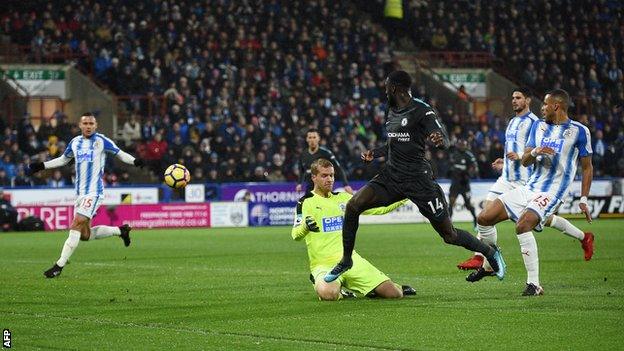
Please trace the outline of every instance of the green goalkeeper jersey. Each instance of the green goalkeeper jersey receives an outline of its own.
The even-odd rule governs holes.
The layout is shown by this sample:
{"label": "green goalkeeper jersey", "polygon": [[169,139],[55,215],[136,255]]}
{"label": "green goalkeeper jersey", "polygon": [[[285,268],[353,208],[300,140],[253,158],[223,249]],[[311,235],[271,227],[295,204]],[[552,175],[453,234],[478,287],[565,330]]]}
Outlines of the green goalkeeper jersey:
{"label": "green goalkeeper jersey", "polygon": [[[337,263],[341,258],[343,253],[342,236],[342,231],[344,215],[347,202],[351,199],[352,195],[345,192],[330,192],[329,197],[325,198],[313,192],[309,192],[299,200],[296,210],[294,224],[291,235],[294,240],[301,240],[305,238],[311,269],[320,266],[331,266]],[[403,200],[388,206],[370,209],[362,213],[365,215],[379,215],[388,213],[404,204],[408,200]],[[309,216],[313,217],[319,228],[319,232],[310,232],[305,223],[305,218]]]}

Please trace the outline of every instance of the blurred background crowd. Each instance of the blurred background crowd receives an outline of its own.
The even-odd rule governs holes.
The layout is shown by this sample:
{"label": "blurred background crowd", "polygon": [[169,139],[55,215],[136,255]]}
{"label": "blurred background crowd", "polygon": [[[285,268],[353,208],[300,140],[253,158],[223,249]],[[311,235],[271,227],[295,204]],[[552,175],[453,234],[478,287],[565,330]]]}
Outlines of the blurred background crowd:
{"label": "blurred background crowd", "polygon": [[[17,44],[30,45],[34,61],[49,54],[70,51],[89,59],[75,59],[71,62],[92,75],[96,82],[118,95],[127,96],[128,115],[115,138],[119,146],[149,161],[150,176],[145,181],[157,181],[166,165],[183,162],[191,171],[194,182],[293,181],[298,179],[297,157],[305,148],[305,130],[316,127],[320,132],[323,145],[332,150],[352,180],[368,180],[382,164],[362,165],[359,153],[384,142],[384,115],[387,108],[383,85],[384,78],[396,66],[391,59],[397,43],[389,37],[403,38],[420,50],[487,51],[504,62],[508,73],[539,96],[551,88],[566,88],[574,98],[579,114],[571,116],[589,127],[592,132],[595,176],[624,176],[624,79],[623,75],[624,7],[621,2],[602,0],[593,2],[516,0],[501,2],[475,1],[405,1],[405,20],[397,24],[383,19],[383,0],[321,1],[248,0],[244,1],[178,1],[68,0],[58,8],[49,3],[38,8],[16,5],[1,16],[1,30]],[[45,185],[54,187],[73,184],[72,167],[41,176],[27,177],[23,167],[31,161],[56,158],[79,130],[59,111],[35,128],[28,115],[9,126],[5,118],[0,118],[0,186]],[[457,113],[452,106],[438,106],[436,96],[429,96],[425,88],[416,81],[412,93],[433,105],[439,112],[453,140],[467,139],[480,164],[478,178],[497,178],[489,164],[502,153],[508,117],[487,112],[479,115]],[[448,174],[448,152],[432,149],[428,154],[439,178]],[[130,183],[130,174],[113,165],[104,176],[109,185]]]}

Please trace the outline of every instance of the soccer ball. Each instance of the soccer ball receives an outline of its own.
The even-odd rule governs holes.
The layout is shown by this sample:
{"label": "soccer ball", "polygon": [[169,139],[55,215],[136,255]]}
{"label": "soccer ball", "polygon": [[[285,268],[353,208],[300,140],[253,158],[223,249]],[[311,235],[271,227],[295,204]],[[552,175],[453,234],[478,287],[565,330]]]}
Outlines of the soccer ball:
{"label": "soccer ball", "polygon": [[180,164],[173,164],[166,169],[164,173],[164,180],[166,184],[170,187],[175,188],[182,188],[186,186],[190,180],[190,174],[187,168]]}

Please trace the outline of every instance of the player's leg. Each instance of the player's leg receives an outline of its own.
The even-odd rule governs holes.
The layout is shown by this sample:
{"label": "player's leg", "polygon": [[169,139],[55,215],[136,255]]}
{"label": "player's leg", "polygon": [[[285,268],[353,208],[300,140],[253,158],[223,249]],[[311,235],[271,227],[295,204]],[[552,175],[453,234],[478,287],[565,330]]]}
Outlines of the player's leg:
{"label": "player's leg", "polygon": [[551,215],[547,220],[545,224],[546,226],[560,230],[564,234],[572,237],[580,241],[584,252],[584,257],[586,261],[592,260],[593,252],[593,245],[594,237],[593,233],[589,232],[584,232],[577,227],[572,224],[571,222],[564,218],[556,215]]}
{"label": "player's leg", "polygon": [[129,246],[131,242],[130,235],[129,235],[132,228],[129,225],[125,224],[119,227],[115,226],[109,226],[101,225],[90,228],[91,233],[90,240],[98,240],[113,236],[119,236],[123,240],[125,247]]}
{"label": "player's leg", "polygon": [[[489,226],[481,225],[477,223],[477,238],[483,242],[490,245],[497,245],[497,231],[495,226]],[[484,262],[484,256],[476,251],[473,256],[457,265],[458,268],[464,270],[477,269],[481,268]],[[487,209],[492,202],[492,200],[488,200],[486,199],[484,203],[484,209]]]}
{"label": "player's leg", "polygon": [[[493,276],[495,275],[488,261],[479,253],[475,253],[473,257],[459,264],[457,268],[464,269],[475,269],[475,271],[469,274],[466,278],[467,281],[472,282],[476,282],[488,276]],[[483,242],[489,245],[497,245],[497,233],[495,225],[485,225],[477,224],[479,234],[477,236]],[[491,216],[495,213],[501,214],[501,217],[495,219],[494,221],[502,220],[503,216],[501,211],[505,212],[503,208],[494,209],[490,207],[494,205],[494,201],[500,202],[495,206],[502,206],[502,202],[501,202],[495,198],[491,201],[486,200],[484,206],[484,211],[486,210],[490,211],[486,216]]]}
{"label": "player's leg", "polygon": [[532,231],[540,222],[540,217],[534,210],[526,210],[521,216],[517,222],[516,227],[516,232],[520,247],[522,256],[527,273],[527,284],[523,293],[524,296],[540,295],[544,292],[540,285],[539,276],[539,261],[537,244]]}
{"label": "player's leg", "polygon": [[[331,283],[327,283],[322,280],[324,276],[332,267],[318,267],[312,271],[312,273],[308,276],[314,288],[318,298],[323,301],[323,300],[332,301],[344,298],[355,298],[356,296],[353,292],[342,288],[342,279]],[[336,297],[335,292],[335,285],[339,286],[338,287],[338,291],[340,296]]]}
{"label": "player's leg", "polygon": [[503,221],[509,219],[504,203],[499,199],[495,199],[482,211],[481,211],[477,217],[477,221],[478,225],[485,226],[493,226],[498,223]]}
{"label": "player's leg", "polygon": [[390,278],[365,259],[356,253],[353,254],[353,267],[343,275],[341,277],[344,286],[349,289],[365,295],[368,297],[393,298],[399,298],[403,297],[403,291],[401,287],[391,281]]}
{"label": "player's leg", "polygon": [[82,214],[76,213],[73,221],[70,227],[68,238],[64,242],[60,257],[52,267],[44,272],[44,276],[48,278],[53,278],[61,274],[63,268],[79,244],[80,240],[89,240],[89,223],[90,219]]}
{"label": "player's leg", "polygon": [[464,230],[454,227],[448,215],[448,209],[442,189],[437,183],[430,179],[424,179],[409,189],[409,199],[416,204],[423,215],[430,220],[432,226],[443,239],[445,243],[463,247],[471,251],[482,253],[490,262],[492,266],[497,273],[499,279],[503,279],[505,270],[505,264],[500,252],[496,247],[485,244],[468,232]]}
{"label": "player's leg", "polygon": [[356,235],[359,225],[359,217],[362,212],[375,207],[386,206],[399,200],[396,196],[390,193],[386,186],[376,182],[382,180],[377,177],[370,182],[357,192],[348,202],[345,209],[342,234],[343,246],[343,256],[341,260],[324,278],[327,283],[335,280],[343,273],[352,267],[353,263],[352,259],[352,255],[355,243]]}
{"label": "player's leg", "polygon": [[359,227],[359,217],[361,213],[369,209],[376,207],[389,205],[391,202],[389,194],[382,189],[374,186],[369,183],[357,192],[348,202],[345,209],[345,212],[342,238],[343,236],[343,258],[347,258],[350,259],[353,251],[356,233]]}
{"label": "player's leg", "polygon": [[457,180],[453,180],[452,179],[451,184],[449,191],[449,204],[448,208],[449,216],[452,219],[454,208],[457,198],[460,193],[460,185],[459,185]]}
{"label": "player's leg", "polygon": [[[495,225],[480,225],[477,221],[477,226],[478,236],[481,240],[488,244],[497,244],[497,231]],[[484,209],[488,209],[491,205],[494,202],[486,200],[484,204]]]}
{"label": "player's leg", "polygon": [[[505,180],[501,176],[496,182],[489,191],[484,202],[483,208],[487,209],[493,201],[497,199],[500,195],[507,191],[512,191],[515,187],[515,185]],[[496,245],[497,241],[497,231],[495,226],[483,225],[478,224],[478,219],[477,221],[477,238],[490,245]],[[484,257],[479,253],[475,252],[473,256],[457,265],[458,268],[464,270],[481,268],[484,262]]]}
{"label": "player's leg", "polygon": [[340,299],[341,295],[341,286],[340,282],[336,281],[329,283],[326,282],[322,279],[316,279],[314,287],[317,294],[320,300],[327,301],[334,301]]}
{"label": "player's leg", "polygon": [[375,288],[374,291],[376,297],[385,298],[389,298],[394,299],[403,297],[403,289],[395,283],[390,280],[386,280]]}
{"label": "player's leg", "polygon": [[91,220],[97,213],[97,211],[100,206],[103,196],[85,196],[82,200],[77,203],[76,212],[84,216],[89,218],[88,224],[82,228],[82,240],[98,240],[113,236],[118,236],[123,240],[125,247],[129,246],[131,241],[129,235],[131,227],[127,225],[119,226],[107,226],[103,225],[92,227],[90,226]]}
{"label": "player's leg", "polygon": [[465,206],[469,211],[471,214],[473,218],[473,225],[476,229],[477,225],[477,216],[475,212],[475,209],[472,203],[471,198],[470,188],[469,187],[466,191],[462,192],[462,196],[464,200],[465,204]]}
{"label": "player's leg", "polygon": [[537,245],[532,232],[533,229],[541,231],[547,219],[555,213],[562,202],[550,193],[534,193],[525,188],[520,188],[519,191],[526,193],[525,198],[528,197],[530,200],[526,202],[526,208],[516,223],[516,232],[521,247],[521,251],[527,272],[527,285],[522,295],[528,296],[543,295],[543,290],[540,285],[539,276],[539,259]]}
{"label": "player's leg", "polygon": [[436,221],[429,219],[433,227],[443,239],[445,243],[457,246],[461,246],[471,251],[481,253],[488,261],[499,279],[502,280],[505,274],[506,266],[499,249],[495,246],[486,244],[468,232],[462,229],[454,227],[448,216],[441,221]]}
{"label": "player's leg", "polygon": [[456,201],[457,197],[450,194],[449,197],[449,216],[451,219],[453,215],[453,211]]}

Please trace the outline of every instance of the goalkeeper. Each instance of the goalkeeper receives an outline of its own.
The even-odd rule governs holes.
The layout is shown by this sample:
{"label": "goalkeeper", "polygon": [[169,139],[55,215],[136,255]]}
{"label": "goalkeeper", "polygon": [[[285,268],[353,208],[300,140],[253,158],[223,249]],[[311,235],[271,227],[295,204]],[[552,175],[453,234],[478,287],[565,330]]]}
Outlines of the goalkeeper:
{"label": "goalkeeper", "polygon": [[[387,276],[355,252],[353,258],[354,266],[335,281],[327,284],[322,278],[341,259],[343,251],[342,242],[342,228],[344,212],[346,204],[352,195],[345,192],[332,192],[334,181],[334,168],[332,163],[325,159],[317,159],[311,165],[311,176],[314,188],[299,200],[296,211],[294,226],[291,233],[293,239],[298,241],[304,239],[307,246],[310,263],[311,276],[316,293],[321,300],[337,300],[342,297],[341,288],[343,287],[370,297],[395,298],[400,298],[406,295],[415,295],[415,290],[408,286],[399,286],[391,281]],[[404,204],[404,200],[385,207],[375,208],[368,210],[363,214],[378,215],[388,213]]]}

